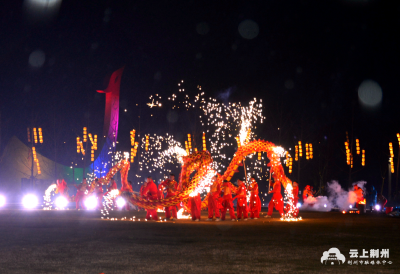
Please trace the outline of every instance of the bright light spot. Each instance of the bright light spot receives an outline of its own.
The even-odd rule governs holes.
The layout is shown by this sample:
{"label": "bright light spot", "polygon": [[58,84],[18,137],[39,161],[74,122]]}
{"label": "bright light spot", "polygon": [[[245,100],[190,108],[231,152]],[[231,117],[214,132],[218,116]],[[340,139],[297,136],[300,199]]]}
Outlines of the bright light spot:
{"label": "bright light spot", "polygon": [[127,109],[124,109],[124,112],[127,112]]}
{"label": "bright light spot", "polygon": [[38,203],[38,200],[36,196],[32,194],[28,194],[23,197],[22,203],[24,207],[28,209],[32,209],[36,207]]}
{"label": "bright light spot", "polygon": [[1,195],[0,196],[0,207],[3,207],[5,205],[6,201],[5,197]]}
{"label": "bright light spot", "polygon": [[91,210],[96,208],[97,204],[97,200],[95,196],[92,196],[88,197],[85,201],[85,205],[87,209]]}
{"label": "bright light spot", "polygon": [[183,215],[184,210],[182,207],[177,213],[177,219],[189,219],[192,218],[188,215]]}
{"label": "bright light spot", "polygon": [[125,206],[126,202],[122,197],[118,197],[116,200],[116,203],[119,208],[121,208]]}
{"label": "bright light spot", "polygon": [[376,82],[372,80],[364,80],[361,84],[358,89],[358,97],[362,104],[368,107],[374,107],[378,105],[381,102],[382,98],[382,90],[379,84]]}
{"label": "bright light spot", "polygon": [[325,209],[327,206],[325,203],[324,205]]}
{"label": "bright light spot", "polygon": [[252,39],[257,37],[259,33],[259,27],[257,23],[252,20],[243,20],[239,25],[238,30],[241,36],[246,39]]}
{"label": "bright light spot", "polygon": [[45,62],[45,53],[41,50],[34,50],[29,56],[29,64],[33,67],[38,68],[42,67]]}
{"label": "bright light spot", "polygon": [[297,208],[300,208],[301,207],[301,203],[297,203]]}
{"label": "bright light spot", "polygon": [[349,205],[349,208],[352,208],[352,205]]}
{"label": "bright light spot", "polygon": [[59,196],[55,201],[56,206],[58,209],[62,209],[66,208],[68,204],[68,200],[64,197],[63,196]]}
{"label": "bright light spot", "polygon": [[381,209],[381,206],[379,205],[375,205],[375,209],[378,211],[382,210]]}

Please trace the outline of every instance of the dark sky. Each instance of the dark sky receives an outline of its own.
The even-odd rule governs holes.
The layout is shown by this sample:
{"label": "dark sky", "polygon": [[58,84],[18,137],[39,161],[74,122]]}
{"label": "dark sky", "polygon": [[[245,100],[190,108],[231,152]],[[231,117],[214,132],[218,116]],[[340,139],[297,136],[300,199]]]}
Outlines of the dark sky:
{"label": "dark sky", "polygon": [[[379,166],[384,170],[388,156],[388,142],[392,141],[397,149],[396,133],[400,131],[399,98],[399,54],[400,4],[395,1],[342,0],[330,1],[144,1],[63,1],[58,11],[51,18],[47,10],[35,15],[32,8],[31,1],[6,1],[0,12],[0,68],[1,150],[11,136],[15,135],[26,142],[26,128],[32,124],[43,127],[47,147],[43,145],[42,152],[52,159],[55,145],[59,150],[58,162],[69,163],[75,150],[75,138],[84,125],[89,125],[89,131],[101,133],[104,113],[104,96],[94,91],[105,88],[106,80],[115,69],[125,66],[121,84],[121,108],[128,108],[128,113],[122,113],[119,130],[121,143],[127,142],[130,129],[138,127],[136,104],[143,105],[151,94],[170,95],[177,90],[176,83],[184,78],[186,88],[194,93],[197,85],[201,85],[206,93],[214,97],[229,90],[229,100],[247,102],[254,97],[262,98],[265,104],[266,123],[257,135],[263,138],[292,148],[299,138],[306,142],[313,142],[323,156],[329,158],[329,170],[324,180],[349,178],[343,150],[346,130],[355,138],[360,138],[361,146],[366,149],[369,168],[356,173],[354,179],[371,181],[380,188],[381,179]],[[375,81],[382,89],[382,102],[376,107],[367,109],[360,104],[357,91],[361,83],[369,79]],[[165,133],[164,121],[150,117],[150,109],[142,107],[142,131]],[[315,162],[305,169],[304,179],[312,183],[320,169]],[[238,30],[245,20],[252,20],[259,29],[251,28],[245,38]]]}

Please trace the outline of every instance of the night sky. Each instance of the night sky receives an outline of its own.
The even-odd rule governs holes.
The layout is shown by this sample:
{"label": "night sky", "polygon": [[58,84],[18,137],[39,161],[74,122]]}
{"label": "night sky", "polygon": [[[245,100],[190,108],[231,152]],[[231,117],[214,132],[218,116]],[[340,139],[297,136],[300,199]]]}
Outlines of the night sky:
{"label": "night sky", "polygon": [[[26,143],[26,127],[33,126],[43,127],[45,143],[39,151],[48,157],[68,165],[77,158],[75,141],[83,126],[89,126],[89,131],[101,135],[103,124],[105,96],[95,90],[104,89],[111,73],[125,65],[121,83],[120,107],[119,150],[129,149],[129,129],[138,128],[139,109],[141,113],[141,133],[165,134],[170,127],[163,114],[167,109],[154,110],[145,106],[151,94],[159,94],[166,97],[177,91],[177,83],[183,79],[189,95],[197,94],[196,86],[200,84],[207,95],[231,102],[240,101],[246,104],[254,97],[264,99],[266,121],[257,132],[259,137],[292,149],[298,140],[314,143],[314,162],[307,162],[302,171],[301,184],[317,184],[322,165],[326,163],[323,181],[337,179],[345,186],[348,181],[348,169],[344,152],[344,144],[347,130],[351,138],[360,138],[361,148],[366,150],[367,168],[362,169],[357,157],[352,180],[365,180],[380,189],[389,156],[388,142],[393,142],[396,156],[398,147],[396,133],[400,131],[399,98],[399,54],[400,4],[395,1],[342,0],[330,1],[146,1],[64,1],[51,17],[48,12],[33,13],[30,1],[6,1],[0,12],[0,68],[1,152],[10,138],[15,135]],[[374,80],[382,89],[382,102],[373,107],[366,107],[359,101],[358,88],[364,80]],[[189,127],[182,118],[176,122],[174,135],[185,137]],[[296,166],[290,178],[297,179]]]}

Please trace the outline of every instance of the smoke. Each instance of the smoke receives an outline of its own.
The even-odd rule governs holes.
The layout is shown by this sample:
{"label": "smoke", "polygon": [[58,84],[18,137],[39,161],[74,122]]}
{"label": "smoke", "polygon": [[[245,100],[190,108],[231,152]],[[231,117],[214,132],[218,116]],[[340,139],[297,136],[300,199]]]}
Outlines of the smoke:
{"label": "smoke", "polygon": [[220,92],[217,96],[217,98],[221,100],[225,103],[227,103],[229,100],[230,95],[233,93],[234,89],[235,88],[231,87],[229,88],[224,91]]}
{"label": "smoke", "polygon": [[[350,208],[350,206],[353,206],[357,200],[357,197],[355,193],[352,188],[347,191],[343,189],[342,188],[340,184],[336,181],[332,181],[332,182],[327,184],[328,187],[329,201],[332,207],[337,207],[341,210],[345,210]],[[353,183],[353,186],[356,185],[361,188],[365,193],[365,185],[368,183],[364,181],[360,181],[360,182]]]}
{"label": "smoke", "polygon": [[356,203],[357,199],[356,193],[353,191],[353,187],[356,185],[362,189],[365,194],[367,181],[361,181],[354,183],[352,188],[347,191],[343,189],[337,181],[333,181],[327,184],[328,197],[324,196],[312,197],[307,197],[304,203],[301,207],[302,210],[319,211],[329,211],[333,208],[338,208],[341,210],[347,210]]}
{"label": "smoke", "polygon": [[315,211],[324,211],[326,212],[331,210],[332,208],[331,204],[326,196],[322,196],[312,197],[310,196],[305,200],[303,205],[300,207],[304,210]]}

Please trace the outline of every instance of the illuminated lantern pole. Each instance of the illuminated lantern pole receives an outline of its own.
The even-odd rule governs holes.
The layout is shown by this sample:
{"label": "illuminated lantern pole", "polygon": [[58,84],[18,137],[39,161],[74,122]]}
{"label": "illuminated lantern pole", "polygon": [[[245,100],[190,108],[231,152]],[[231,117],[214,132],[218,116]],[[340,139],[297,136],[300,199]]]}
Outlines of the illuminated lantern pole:
{"label": "illuminated lantern pole", "polygon": [[398,193],[398,189],[399,177],[399,171],[400,155],[400,135],[398,132],[397,135],[399,146],[397,161],[396,177],[396,193]]}
{"label": "illuminated lantern pole", "polygon": [[34,140],[35,144],[37,144],[38,143],[37,132],[36,128],[33,128]]}
{"label": "illuminated lantern pole", "polygon": [[[203,134],[202,138],[203,146],[203,151],[206,151],[206,135],[204,131]],[[238,139],[238,137],[235,138]]]}
{"label": "illuminated lantern pole", "polygon": [[289,173],[293,173],[292,172],[293,158],[292,157],[288,158],[290,159],[289,164]]}
{"label": "illuminated lantern pole", "polygon": [[97,135],[94,135],[94,144],[95,148],[93,149],[97,150]]}
{"label": "illuminated lantern pole", "polygon": [[38,128],[39,141],[42,145],[43,141],[42,128]]}
{"label": "illuminated lantern pole", "polygon": [[302,157],[302,146],[301,141],[298,141],[299,151],[299,157]]}
{"label": "illuminated lantern pole", "polygon": [[188,146],[190,152],[192,150],[191,135],[189,134],[187,134],[188,138]]}
{"label": "illuminated lantern pole", "polygon": [[130,130],[130,134],[131,146],[134,146],[135,144],[135,132],[136,132],[134,128],[131,132]]}
{"label": "illuminated lantern pole", "polygon": [[261,152],[258,152],[258,160],[261,161]]}
{"label": "illuminated lantern pole", "polygon": [[87,127],[83,127],[83,142],[87,142]]}
{"label": "illuminated lantern pole", "polygon": [[313,159],[313,148],[311,142],[309,145],[309,153],[310,155],[309,154],[310,159]]}
{"label": "illuminated lantern pole", "polygon": [[146,135],[145,144],[145,151],[148,151],[149,141],[149,135]]}
{"label": "illuminated lantern pole", "polygon": [[306,152],[306,160],[309,160],[309,147],[308,143],[305,144]]}
{"label": "illuminated lantern pole", "polygon": [[77,144],[77,153],[79,154],[81,152],[81,148],[80,137],[78,137],[76,138]]}
{"label": "illuminated lantern pole", "polygon": [[362,166],[365,166],[365,150],[362,150]]}
{"label": "illuminated lantern pole", "polygon": [[298,161],[298,147],[296,144],[295,149],[295,161]]}
{"label": "illuminated lantern pole", "polygon": [[394,159],[393,146],[391,142],[389,144],[390,158],[389,158],[391,173],[394,173]]}
{"label": "illuminated lantern pole", "polygon": [[356,149],[358,156],[360,153],[360,148],[359,139],[356,139]]}

